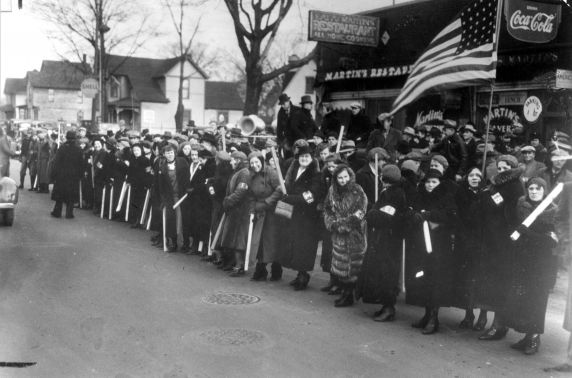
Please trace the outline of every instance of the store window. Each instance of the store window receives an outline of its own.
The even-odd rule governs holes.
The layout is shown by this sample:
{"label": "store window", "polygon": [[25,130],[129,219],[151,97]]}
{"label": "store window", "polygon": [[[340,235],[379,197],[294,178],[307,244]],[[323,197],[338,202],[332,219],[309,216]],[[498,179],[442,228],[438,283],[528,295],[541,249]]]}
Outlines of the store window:
{"label": "store window", "polygon": [[308,94],[313,94],[314,90],[314,86],[315,78],[310,76],[306,76],[308,77],[305,77],[305,93]]}
{"label": "store window", "polygon": [[48,89],[48,101],[50,102],[54,102],[55,98],[54,94],[54,90],[52,89]]}
{"label": "store window", "polygon": [[118,79],[114,77],[110,78],[112,79],[110,85],[110,97],[113,98],[119,98],[119,90],[120,84]]}
{"label": "store window", "polygon": [[182,83],[182,97],[185,99],[189,99],[190,97],[190,80],[188,79],[184,79]]}
{"label": "store window", "polygon": [[183,114],[183,125],[187,125],[191,119],[191,109],[184,109]]}

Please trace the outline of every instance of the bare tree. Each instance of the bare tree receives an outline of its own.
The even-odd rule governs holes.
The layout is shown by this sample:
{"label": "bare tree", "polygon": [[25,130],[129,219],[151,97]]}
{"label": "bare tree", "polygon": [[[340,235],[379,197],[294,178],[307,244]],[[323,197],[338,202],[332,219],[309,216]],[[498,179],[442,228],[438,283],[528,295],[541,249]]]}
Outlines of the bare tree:
{"label": "bare tree", "polygon": [[[124,55],[131,56],[148,40],[158,35],[155,28],[150,25],[150,15],[139,2],[130,0],[35,0],[33,10],[44,19],[52,24],[53,29],[48,32],[49,37],[62,43],[69,50],[59,54],[62,56],[74,55],[81,61],[84,53],[93,49],[94,55],[94,71],[108,73],[106,54],[119,48],[124,51]],[[102,120],[107,122],[107,115],[106,96],[102,96],[101,112]],[[105,94],[108,74],[104,74],[101,91]],[[92,120],[96,119],[94,115],[96,100],[92,108]]]}
{"label": "bare tree", "polygon": [[199,29],[201,17],[198,19],[189,38],[186,38],[184,34],[185,30],[185,12],[191,8],[204,4],[207,0],[162,0],[163,5],[167,7],[174,27],[178,37],[178,42],[177,51],[179,59],[179,77],[178,100],[177,109],[174,117],[177,130],[182,130],[183,124],[184,107],[183,102],[183,84],[187,77],[185,77],[184,68],[186,61],[191,58],[190,53]]}
{"label": "bare tree", "polygon": [[315,57],[315,49],[304,57],[273,69],[265,69],[267,59],[281,23],[293,4],[293,0],[274,0],[264,3],[270,5],[264,6],[262,0],[224,0],[233,21],[239,47],[245,60],[246,84],[244,113],[249,114],[257,114],[259,103],[264,83],[268,82],[292,69],[300,67],[306,64]]}

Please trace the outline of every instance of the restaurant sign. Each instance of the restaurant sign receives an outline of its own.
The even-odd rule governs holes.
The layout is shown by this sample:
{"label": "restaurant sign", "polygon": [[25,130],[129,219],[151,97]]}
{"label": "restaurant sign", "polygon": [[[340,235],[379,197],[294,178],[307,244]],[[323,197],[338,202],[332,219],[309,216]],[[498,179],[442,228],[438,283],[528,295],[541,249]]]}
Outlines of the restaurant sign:
{"label": "restaurant sign", "polygon": [[506,0],[505,15],[509,34],[514,38],[521,41],[533,43],[545,43],[551,41],[556,37],[561,18],[561,5],[557,4],[541,3],[542,2],[523,0]]}
{"label": "restaurant sign", "polygon": [[330,72],[325,72],[325,81],[330,81],[354,79],[361,79],[380,78],[401,76],[408,75],[411,71],[414,65],[404,65],[402,66],[394,66],[377,68],[346,70]]}
{"label": "restaurant sign", "polygon": [[313,10],[309,12],[309,25],[308,40],[317,41],[377,47],[379,42],[380,24],[379,18],[359,15],[350,15],[318,11]]}
{"label": "restaurant sign", "polygon": [[568,89],[572,89],[572,70],[557,69],[555,79],[555,87],[557,88]]}

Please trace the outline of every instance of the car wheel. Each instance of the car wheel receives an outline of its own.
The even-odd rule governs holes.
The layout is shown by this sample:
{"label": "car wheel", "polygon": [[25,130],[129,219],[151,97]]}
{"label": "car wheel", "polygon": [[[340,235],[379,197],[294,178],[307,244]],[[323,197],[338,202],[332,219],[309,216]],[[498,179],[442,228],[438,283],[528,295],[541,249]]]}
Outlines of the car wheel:
{"label": "car wheel", "polygon": [[4,210],[4,224],[7,226],[11,226],[13,225],[14,217],[14,209],[8,209]]}

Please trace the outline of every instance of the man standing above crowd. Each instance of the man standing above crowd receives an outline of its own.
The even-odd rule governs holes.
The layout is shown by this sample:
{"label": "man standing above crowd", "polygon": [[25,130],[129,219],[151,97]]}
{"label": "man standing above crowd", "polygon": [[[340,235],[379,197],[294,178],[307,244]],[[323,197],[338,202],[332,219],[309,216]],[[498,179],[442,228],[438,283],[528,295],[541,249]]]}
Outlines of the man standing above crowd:
{"label": "man standing above crowd", "polygon": [[301,99],[301,110],[293,114],[290,121],[290,130],[292,139],[292,143],[297,140],[302,139],[307,140],[312,138],[317,131],[317,127],[312,116],[311,111],[314,104],[310,95],[304,95]]}
{"label": "man standing above crowd", "polygon": [[445,138],[440,142],[430,148],[432,152],[436,152],[444,156],[450,164],[443,176],[460,182],[468,167],[468,153],[465,143],[461,137],[457,132],[457,122],[450,119],[444,119],[444,128]]}
{"label": "man standing above crowd", "polygon": [[371,125],[369,117],[365,114],[363,110],[363,106],[358,102],[353,102],[350,106],[351,110],[351,114],[348,126],[347,134],[347,138],[355,141],[357,147],[362,148],[366,146],[368,139],[369,134],[371,131]]}
{"label": "man standing above crowd", "polygon": [[397,146],[402,139],[402,132],[392,127],[393,117],[390,113],[383,113],[378,116],[377,121],[376,128],[370,133],[367,144],[367,150],[377,147],[383,147],[389,154],[394,159]]}
{"label": "man standing above crowd", "polygon": [[476,160],[477,142],[475,136],[477,131],[473,123],[470,121],[465,124],[461,131],[461,134],[466,146],[468,157],[467,167],[472,167],[476,165]]}
{"label": "man standing above crowd", "polygon": [[293,144],[296,139],[292,134],[290,127],[291,120],[294,114],[300,111],[300,109],[292,104],[289,97],[285,92],[279,96],[279,104],[281,108],[278,112],[277,121],[277,142],[284,152],[285,155],[291,156],[293,152],[291,152]]}

